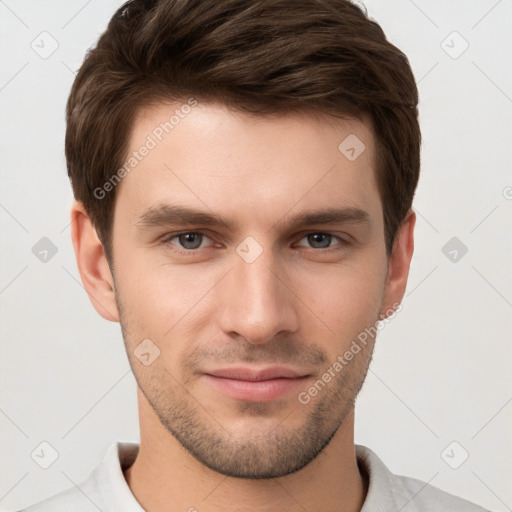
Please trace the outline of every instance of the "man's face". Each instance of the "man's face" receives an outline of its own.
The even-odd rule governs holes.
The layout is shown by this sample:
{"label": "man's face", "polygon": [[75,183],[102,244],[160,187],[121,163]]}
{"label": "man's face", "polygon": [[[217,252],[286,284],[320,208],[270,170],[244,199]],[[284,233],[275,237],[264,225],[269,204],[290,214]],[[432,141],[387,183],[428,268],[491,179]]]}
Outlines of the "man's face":
{"label": "man's face", "polygon": [[[312,461],[329,442],[352,409],[370,360],[374,341],[371,337],[353,359],[306,400],[299,400],[366,328],[374,326],[382,309],[388,266],[385,250],[382,208],[375,177],[373,139],[368,123],[299,115],[268,118],[233,112],[219,105],[198,103],[167,134],[157,129],[180,105],[161,105],[140,111],[131,134],[129,153],[156,143],[118,185],[113,232],[114,271],[116,298],[129,360],[140,389],[162,425],[203,464],[225,475],[250,478],[279,477],[296,471]],[[215,372],[242,368],[256,371],[276,366],[294,371],[298,378],[280,378],[252,384],[240,379],[212,376]],[[225,220],[226,225],[198,218],[185,221],[182,210],[171,217],[172,209],[185,209]],[[353,150],[354,134],[365,146]],[[353,216],[330,215],[344,210]]]}

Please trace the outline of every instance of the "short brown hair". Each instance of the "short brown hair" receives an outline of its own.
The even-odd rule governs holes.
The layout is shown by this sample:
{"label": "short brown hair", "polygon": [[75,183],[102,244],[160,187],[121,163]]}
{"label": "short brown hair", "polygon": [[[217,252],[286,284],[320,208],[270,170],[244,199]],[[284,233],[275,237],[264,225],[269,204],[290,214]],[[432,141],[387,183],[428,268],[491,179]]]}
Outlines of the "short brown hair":
{"label": "short brown hair", "polygon": [[192,97],[205,101],[214,101],[257,115],[282,114],[294,111],[315,111],[343,118],[369,114],[376,143],[376,176],[383,209],[386,250],[389,258],[397,231],[411,206],[419,176],[421,135],[418,120],[418,92],[408,58],[387,40],[380,26],[368,17],[365,9],[347,0],[131,0],[117,10],[95,48],[89,51],[76,77],[67,103],[66,160],[75,198],[83,203],[97,232],[112,267],[112,229],[116,188],[100,199],[95,193],[125,162],[129,137],[137,109],[160,100],[182,100]]}

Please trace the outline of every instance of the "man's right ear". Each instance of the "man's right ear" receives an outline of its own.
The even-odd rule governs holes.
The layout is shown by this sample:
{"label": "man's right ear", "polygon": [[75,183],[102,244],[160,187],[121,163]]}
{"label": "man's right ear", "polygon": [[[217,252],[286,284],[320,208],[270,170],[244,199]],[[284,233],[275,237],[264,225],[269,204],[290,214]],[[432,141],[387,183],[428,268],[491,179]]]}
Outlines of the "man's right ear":
{"label": "man's right ear", "polygon": [[82,203],[75,200],[71,208],[71,235],[80,276],[90,300],[97,312],[108,321],[119,322],[119,315],[114,290],[114,282],[103,247],[94,227]]}

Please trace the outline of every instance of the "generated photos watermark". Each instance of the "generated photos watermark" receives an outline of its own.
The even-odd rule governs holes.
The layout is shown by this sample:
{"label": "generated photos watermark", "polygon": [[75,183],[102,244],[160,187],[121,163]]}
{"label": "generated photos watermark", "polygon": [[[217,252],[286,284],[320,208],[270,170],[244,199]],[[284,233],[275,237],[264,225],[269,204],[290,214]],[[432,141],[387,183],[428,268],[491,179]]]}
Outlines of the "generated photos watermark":
{"label": "generated photos watermark", "polygon": [[298,394],[298,401],[305,405],[311,402],[311,398],[315,396],[332,380],[362,351],[361,345],[365,346],[368,344],[368,340],[374,338],[377,332],[382,330],[403,308],[402,303],[394,303],[392,308],[388,309],[383,315],[385,318],[376,322],[373,326],[365,328],[352,342],[350,346],[344,353],[337,356],[335,361],[330,365],[317,381],[310,386],[306,391],[303,391]]}
{"label": "generated photos watermark", "polygon": [[160,123],[148,134],[144,143],[138,149],[133,151],[120,168],[100,187],[95,188],[93,194],[95,198],[101,200],[119,184],[121,180],[135,168],[161,141],[191,112],[193,108],[197,106],[198,102],[195,98],[191,97],[188,101],[175,110],[168,120]]}

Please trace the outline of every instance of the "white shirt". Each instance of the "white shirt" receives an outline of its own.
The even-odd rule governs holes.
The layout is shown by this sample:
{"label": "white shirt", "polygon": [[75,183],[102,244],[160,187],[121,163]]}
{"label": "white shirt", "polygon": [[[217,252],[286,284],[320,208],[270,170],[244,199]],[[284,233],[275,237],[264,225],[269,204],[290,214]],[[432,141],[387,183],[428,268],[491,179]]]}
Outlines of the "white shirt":
{"label": "white shirt", "polygon": [[[111,445],[103,460],[79,486],[70,488],[31,506],[19,512],[99,512],[145,512],[133,495],[124,477],[123,471],[133,463],[138,452],[139,445],[135,443],[117,442]],[[489,512],[488,510],[445,492],[419,480],[392,474],[373,451],[363,445],[356,445],[356,454],[359,466],[367,472],[369,479],[368,492],[361,512],[443,512]]]}

